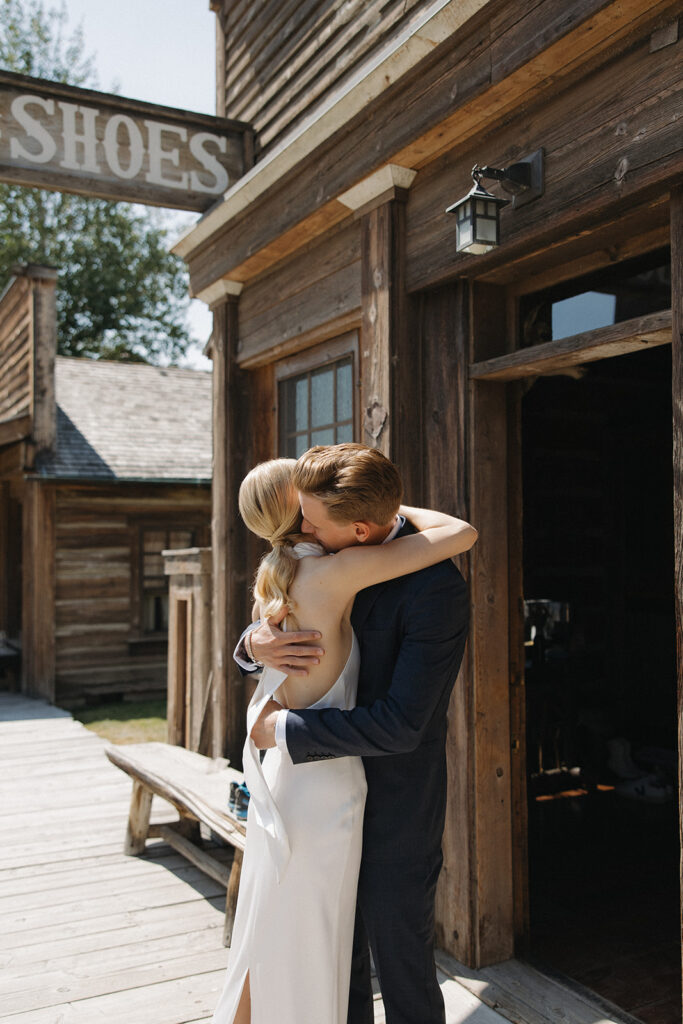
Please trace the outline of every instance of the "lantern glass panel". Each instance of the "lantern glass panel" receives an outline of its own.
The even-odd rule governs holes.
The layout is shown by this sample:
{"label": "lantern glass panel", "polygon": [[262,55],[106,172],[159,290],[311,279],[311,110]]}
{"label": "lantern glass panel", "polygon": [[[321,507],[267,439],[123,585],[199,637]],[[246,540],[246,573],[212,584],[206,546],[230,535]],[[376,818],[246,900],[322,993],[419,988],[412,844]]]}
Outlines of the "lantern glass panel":
{"label": "lantern glass panel", "polygon": [[481,241],[487,241],[496,244],[497,240],[497,223],[495,218],[491,219],[485,218],[478,218],[477,223],[477,239]]}
{"label": "lantern glass panel", "polygon": [[471,222],[467,221],[457,226],[458,236],[458,249],[460,249],[472,243],[473,236],[472,227]]}

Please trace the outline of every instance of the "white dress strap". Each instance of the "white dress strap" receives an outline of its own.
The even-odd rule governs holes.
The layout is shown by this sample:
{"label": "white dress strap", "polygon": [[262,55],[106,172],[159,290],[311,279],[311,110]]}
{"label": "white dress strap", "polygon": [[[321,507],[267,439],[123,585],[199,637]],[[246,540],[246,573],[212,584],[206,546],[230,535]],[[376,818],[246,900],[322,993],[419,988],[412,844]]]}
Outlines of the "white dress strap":
{"label": "white dress strap", "polygon": [[259,824],[265,831],[275,867],[278,883],[282,880],[290,855],[290,845],[285,826],[264,775],[258,750],[251,738],[251,732],[265,705],[286,678],[286,674],[277,670],[266,668],[250,703],[247,713],[247,739],[244,746],[243,757],[245,778],[250,794],[250,804]]}
{"label": "white dress strap", "polygon": [[[264,775],[258,750],[251,738],[251,732],[264,707],[286,678],[287,674],[273,668],[265,668],[247,711],[247,739],[244,747],[243,758],[245,778],[250,794],[250,805],[259,824],[265,831],[276,872],[278,883],[282,880],[291,853],[288,835],[283,821]],[[300,542],[292,547],[292,552],[297,559],[308,556],[321,557],[327,553],[317,542]]]}

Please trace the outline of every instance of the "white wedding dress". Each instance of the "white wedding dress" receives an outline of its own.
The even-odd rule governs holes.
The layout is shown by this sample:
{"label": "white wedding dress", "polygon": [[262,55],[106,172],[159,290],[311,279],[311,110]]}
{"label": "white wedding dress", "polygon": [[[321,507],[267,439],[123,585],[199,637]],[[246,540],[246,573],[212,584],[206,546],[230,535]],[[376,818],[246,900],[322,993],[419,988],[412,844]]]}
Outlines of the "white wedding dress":
{"label": "white wedding dress", "polygon": [[[211,1024],[232,1024],[248,973],[251,998],[251,1024],[346,1024],[357,884],[361,853],[366,781],[360,757],[335,758],[296,765],[277,748],[268,750],[262,763],[249,734],[265,703],[287,677],[281,672],[265,668],[247,713],[247,739],[244,750],[245,779],[251,795],[247,821],[247,838],[226,982]],[[360,656],[357,639],[354,634],[348,659],[338,679],[312,708],[351,708],[355,705]],[[293,548],[297,557],[322,554],[317,544],[301,543]]]}

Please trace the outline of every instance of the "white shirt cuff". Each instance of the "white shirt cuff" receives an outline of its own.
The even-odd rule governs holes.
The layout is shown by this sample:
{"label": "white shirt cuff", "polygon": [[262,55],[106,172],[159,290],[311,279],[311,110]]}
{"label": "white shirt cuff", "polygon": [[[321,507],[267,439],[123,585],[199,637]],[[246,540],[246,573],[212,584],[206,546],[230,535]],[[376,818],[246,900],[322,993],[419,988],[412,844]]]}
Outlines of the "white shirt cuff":
{"label": "white shirt cuff", "polygon": [[288,753],[288,750],[286,740],[286,728],[288,709],[282,709],[277,716],[275,730],[275,738],[277,748],[284,753]]}
{"label": "white shirt cuff", "polygon": [[250,673],[255,671],[258,667],[255,663],[249,660],[244,643],[244,637],[245,633],[250,632],[257,627],[258,623],[254,623],[246,629],[240,638],[234,651],[233,656],[234,660],[241,668]]}

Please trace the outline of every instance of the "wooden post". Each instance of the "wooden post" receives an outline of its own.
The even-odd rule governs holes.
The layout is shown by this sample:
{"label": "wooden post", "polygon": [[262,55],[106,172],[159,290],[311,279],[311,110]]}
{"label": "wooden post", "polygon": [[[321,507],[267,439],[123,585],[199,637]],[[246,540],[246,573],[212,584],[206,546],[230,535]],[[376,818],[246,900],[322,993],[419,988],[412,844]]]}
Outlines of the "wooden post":
{"label": "wooden post", "polygon": [[[671,258],[672,280],[672,380],[674,546],[675,606],[678,687],[679,777],[679,803],[683,787],[683,185],[671,192]],[[683,817],[679,804],[679,822],[681,846],[681,898],[683,902]],[[683,941],[683,916],[681,922],[681,935]]]}
{"label": "wooden post", "polygon": [[29,265],[25,270],[25,275],[31,279],[32,307],[31,313],[33,341],[31,409],[32,413],[32,439],[37,452],[53,450],[56,440],[56,416],[55,361],[57,345],[56,281],[58,271],[48,267]]}
{"label": "wooden post", "polygon": [[236,284],[233,294],[224,294],[212,307],[214,322],[211,350],[213,365],[213,467],[212,498],[213,661],[212,668],[212,756],[228,756],[234,765],[240,764],[244,733],[243,683],[232,656],[235,643],[248,619],[248,578],[244,537],[237,507],[239,485],[246,471],[247,427],[245,405],[246,388],[245,375],[237,365],[238,328],[238,295],[241,288]]}
{"label": "wooden post", "polygon": [[55,533],[56,495],[53,486],[38,480],[26,480],[23,507],[22,609],[22,690],[29,695],[51,701],[55,700],[55,584],[56,568]]}
{"label": "wooden post", "polygon": [[223,0],[210,0],[210,8],[215,14],[216,71],[216,116],[225,118],[226,101],[226,43],[224,27]]}
{"label": "wooden post", "polygon": [[[474,815],[471,834],[475,847],[472,882],[475,922],[472,953],[474,966],[483,966],[512,957],[514,951],[510,727],[509,601],[507,513],[508,468],[507,462],[508,420],[506,385],[473,380],[470,384],[469,435],[470,455],[470,514],[479,531],[479,540],[472,553],[470,587],[473,615],[470,643],[472,674],[472,716],[474,768]],[[470,361],[484,359],[504,341],[506,318],[505,294],[502,290],[475,284],[472,290],[470,333]]]}
{"label": "wooden post", "polygon": [[362,325],[360,358],[362,438],[363,442],[379,449],[396,463],[400,469],[408,503],[418,503],[422,493],[421,461],[414,458],[414,424],[419,419],[421,390],[419,332],[411,332],[408,325],[409,305],[405,289],[405,210],[407,191],[394,187],[390,199],[361,214],[361,261]]}
{"label": "wooden post", "polygon": [[134,778],[126,836],[124,844],[124,853],[128,855],[138,855],[144,851],[148,833],[153,795],[151,790],[138,780]]}
{"label": "wooden post", "polygon": [[[421,430],[422,446],[416,459],[422,462],[424,475],[424,500],[427,505],[467,518],[469,514],[467,482],[467,377],[469,333],[468,283],[460,282],[421,296],[419,318],[425,387],[423,396]],[[474,769],[469,644],[460,674],[456,680],[449,708],[447,751],[448,799],[442,848],[444,860],[436,897],[437,944],[462,961],[472,962],[473,930],[472,876],[476,851],[471,840],[473,811]],[[459,567],[467,579],[469,560],[467,555],[458,559]]]}

